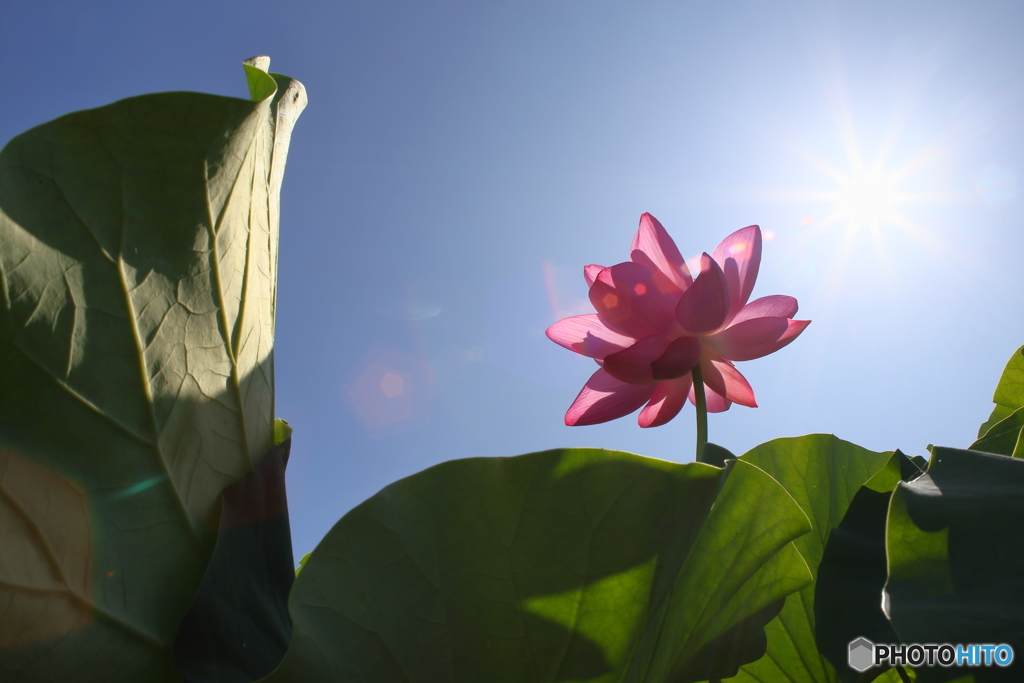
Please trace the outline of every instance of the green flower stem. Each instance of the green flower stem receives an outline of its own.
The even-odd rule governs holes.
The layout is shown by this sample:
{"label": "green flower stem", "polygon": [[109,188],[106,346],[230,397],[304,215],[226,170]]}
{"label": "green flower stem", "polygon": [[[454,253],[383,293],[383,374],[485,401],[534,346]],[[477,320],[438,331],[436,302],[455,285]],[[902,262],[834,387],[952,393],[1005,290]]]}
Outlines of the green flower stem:
{"label": "green flower stem", "polygon": [[702,458],[704,447],[708,440],[707,413],[705,393],[701,370],[699,362],[691,371],[696,402],[697,428],[696,461],[701,462]]}

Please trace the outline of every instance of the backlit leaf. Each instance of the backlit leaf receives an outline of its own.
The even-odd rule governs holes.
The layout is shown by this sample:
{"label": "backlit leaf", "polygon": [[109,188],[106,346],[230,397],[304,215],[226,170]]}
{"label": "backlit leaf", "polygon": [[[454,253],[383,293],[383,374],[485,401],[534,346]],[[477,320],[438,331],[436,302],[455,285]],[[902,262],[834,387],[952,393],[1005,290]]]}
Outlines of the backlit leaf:
{"label": "backlit leaf", "polygon": [[[147,95],[64,116],[14,138],[0,153],[0,446],[14,460],[33,462],[40,473],[27,496],[44,496],[55,478],[83,492],[89,513],[87,623],[58,636],[43,633],[0,651],[0,673],[20,681],[176,680],[168,653],[179,622],[198,586],[214,546],[221,490],[247,473],[273,441],[273,339],[279,188],[291,125],[305,101],[301,85],[288,78],[248,72],[250,81],[263,79],[265,97],[254,101],[183,92]],[[0,603],[0,623],[24,621],[24,600]],[[34,561],[6,551],[5,564]]]}
{"label": "backlit leaf", "polygon": [[996,405],[987,421],[981,425],[978,435],[979,438],[983,437],[995,424],[1007,418],[1015,411],[1024,407],[1024,347],[1020,347],[1013,355],[1008,362],[998,383],[992,400]]}
{"label": "backlit leaf", "polygon": [[[876,478],[881,482],[886,479],[885,473],[891,454],[872,452],[829,435],[810,435],[796,438],[777,439],[754,448],[739,459],[762,469],[776,479],[794,498],[810,519],[813,531],[793,541],[806,560],[815,578],[830,534],[840,525],[852,500],[862,486]],[[819,651],[815,636],[815,583],[788,597],[781,613],[767,626],[768,650],[765,657],[744,666],[732,681],[745,683],[761,681],[803,683],[837,683],[841,680],[833,666]],[[897,466],[890,487],[900,478]]]}
{"label": "backlit leaf", "polygon": [[304,564],[288,601],[294,624],[293,642],[279,669],[264,681],[448,682],[593,681],[692,681],[727,675],[763,649],[762,628],[781,599],[809,582],[808,567],[791,541],[808,530],[807,517],[780,485],[751,463],[735,463],[730,472],[699,463],[680,465],[619,452],[571,448],[508,458],[483,458],[446,462],[388,486],[340,520]]}

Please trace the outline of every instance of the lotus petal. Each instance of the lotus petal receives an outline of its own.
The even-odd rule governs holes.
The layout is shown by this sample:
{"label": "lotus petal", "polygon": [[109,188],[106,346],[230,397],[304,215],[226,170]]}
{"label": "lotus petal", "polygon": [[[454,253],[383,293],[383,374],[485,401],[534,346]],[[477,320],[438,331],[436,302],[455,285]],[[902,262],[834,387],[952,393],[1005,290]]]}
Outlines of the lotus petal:
{"label": "lotus petal", "polygon": [[662,381],[654,395],[641,412],[638,419],[639,426],[646,428],[663,425],[675,417],[686,402],[692,383],[692,376],[688,374],[678,379]]}
{"label": "lotus petal", "polygon": [[[707,412],[712,413],[724,412],[731,407],[732,402],[719,394],[705,384],[705,399]],[[695,393],[692,385],[688,395],[690,403],[696,405]]]}
{"label": "lotus petal", "polygon": [[669,344],[662,355],[651,364],[653,380],[670,380],[680,378],[689,373],[697,364],[700,360],[702,346],[699,338],[693,337],[680,337]]}
{"label": "lotus petal", "polygon": [[592,358],[602,358],[627,348],[635,342],[633,338],[618,333],[606,326],[597,314],[586,314],[562,319],[549,327],[545,332],[549,339],[568,349]]}
{"label": "lotus petal", "polygon": [[597,277],[604,268],[604,266],[593,264],[584,267],[584,275],[587,286],[589,287],[593,285]]}
{"label": "lotus petal", "polygon": [[721,267],[728,282],[730,296],[729,317],[736,315],[748,301],[758,274],[762,248],[762,240],[759,226],[752,225],[735,232],[723,240],[711,255]]}
{"label": "lotus petal", "polygon": [[599,369],[589,379],[565,415],[565,425],[572,426],[596,424],[606,422],[630,414],[649,400],[657,388],[657,383],[639,385],[622,382],[609,375],[605,370]]}
{"label": "lotus petal", "polygon": [[772,295],[757,299],[743,306],[737,314],[730,320],[730,326],[746,320],[761,317],[782,317],[791,318],[798,312],[798,301],[793,297],[782,295]]}
{"label": "lotus petal", "polygon": [[753,360],[777,351],[790,343],[809,325],[811,321],[800,321],[777,317],[765,317],[746,320],[706,338],[706,343],[724,358],[735,361]]}
{"label": "lotus petal", "polygon": [[631,248],[631,260],[663,273],[680,291],[689,287],[693,280],[686,263],[672,239],[659,221],[647,212],[641,216],[639,229],[634,237]]}
{"label": "lotus petal", "polygon": [[639,340],[629,348],[605,357],[602,366],[606,372],[617,379],[632,384],[641,384],[653,381],[652,363],[663,355],[670,343],[668,339],[659,335],[652,335]]}
{"label": "lotus petal", "polygon": [[670,334],[675,326],[673,311],[676,304],[675,293],[661,291],[656,283],[656,275],[642,265],[630,262],[625,262],[603,269],[590,289],[589,297],[605,324],[612,329],[638,339],[654,334]]}
{"label": "lotus petal", "polygon": [[718,394],[733,402],[750,407],[757,407],[753,391],[749,384],[740,372],[730,363],[723,359],[712,358],[701,362],[701,370],[705,385]]}
{"label": "lotus petal", "polygon": [[683,293],[675,309],[675,315],[678,322],[686,332],[693,336],[708,334],[722,326],[726,320],[729,309],[729,293],[726,278],[721,268],[706,252],[702,257],[702,270],[692,286]]}

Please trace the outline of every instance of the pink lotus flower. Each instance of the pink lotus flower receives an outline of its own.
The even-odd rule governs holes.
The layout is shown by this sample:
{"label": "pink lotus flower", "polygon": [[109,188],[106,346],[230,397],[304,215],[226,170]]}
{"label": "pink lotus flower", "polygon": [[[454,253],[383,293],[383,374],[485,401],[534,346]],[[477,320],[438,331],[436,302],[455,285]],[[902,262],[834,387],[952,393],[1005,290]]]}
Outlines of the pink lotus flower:
{"label": "pink lotus flower", "polygon": [[699,363],[709,412],[723,412],[734,403],[756,408],[753,390],[732,362],[755,359],[777,351],[794,340],[811,321],[791,320],[799,308],[795,298],[778,294],[748,302],[758,272],[761,254],[761,234],[757,225],[744,228],[724,239],[710,256],[704,252],[698,277],[694,279],[673,240],[658,220],[645,212],[632,243],[630,261],[609,267],[590,265],[584,268],[590,299],[598,313],[564,318],[547,329],[547,337],[564,347],[592,358],[601,366],[588,381],[564,416],[568,426],[595,424],[625,416],[646,403],[638,419],[640,427],[662,426],[678,414],[688,397],[695,404],[692,371]]}

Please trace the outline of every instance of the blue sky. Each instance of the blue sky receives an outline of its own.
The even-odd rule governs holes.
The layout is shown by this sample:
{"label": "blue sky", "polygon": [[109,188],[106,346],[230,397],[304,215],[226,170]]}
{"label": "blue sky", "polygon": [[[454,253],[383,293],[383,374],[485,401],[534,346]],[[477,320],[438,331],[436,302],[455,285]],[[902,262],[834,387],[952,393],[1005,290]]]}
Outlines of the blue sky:
{"label": "blue sky", "polygon": [[[1024,235],[1019,222],[1024,161],[1024,7],[1018,3],[882,2],[835,3],[369,2],[66,2],[7,0],[0,11],[0,57],[8,93],[0,120],[0,142],[61,114],[148,92],[190,90],[246,97],[241,60],[260,53],[272,56],[272,69],[303,81],[310,99],[293,136],[283,192],[277,334],[277,413],[295,426],[289,492],[296,556],[309,551],[341,515],[388,483],[446,459],[503,456],[563,446],[596,446],[680,461],[693,459],[693,408],[663,427],[642,431],[633,416],[600,426],[565,428],[562,416],[596,365],[545,340],[542,330],[562,316],[588,311],[582,266],[624,262],[641,212],[657,215],[688,259],[710,250],[726,235],[753,222],[770,231],[754,296],[792,294],[812,324],[794,344],[767,358],[739,364],[761,406],[710,416],[710,439],[738,453],[772,438],[824,431],[873,449],[925,454],[926,444],[966,447],[989,412],[992,392],[1007,357],[1024,342]],[[851,197],[873,197],[872,186],[888,196],[851,210]]]}

